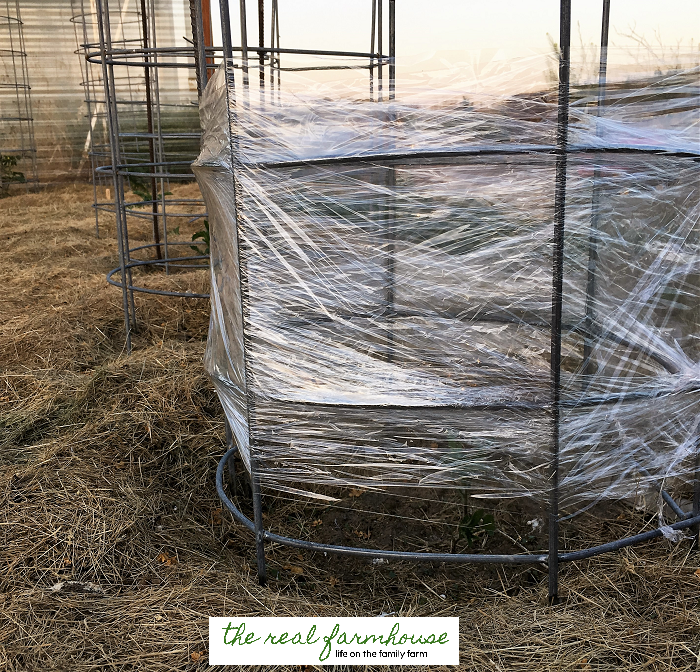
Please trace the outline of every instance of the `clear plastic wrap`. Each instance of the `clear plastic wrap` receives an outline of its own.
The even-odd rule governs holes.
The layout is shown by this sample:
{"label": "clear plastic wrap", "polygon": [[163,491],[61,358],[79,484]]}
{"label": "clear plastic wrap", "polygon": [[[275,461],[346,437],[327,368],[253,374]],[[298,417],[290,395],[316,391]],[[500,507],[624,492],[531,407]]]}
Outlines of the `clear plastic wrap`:
{"label": "clear plastic wrap", "polygon": [[[402,486],[465,487],[475,496],[543,498],[549,487],[552,453],[551,373],[552,267],[555,177],[556,95],[551,90],[523,95],[498,95],[498,76],[517,81],[517,63],[475,91],[452,72],[415,74],[399,85],[395,100],[369,101],[366,80],[297,80],[265,97],[234,87],[221,68],[210,82],[202,102],[203,149],[194,169],[208,208],[211,234],[212,312],[206,363],[248,469],[251,445],[262,487],[326,498],[322,485],[385,489]],[[690,66],[661,74],[609,81],[600,116],[597,86],[572,87],[566,188],[559,470],[562,507],[631,495],[670,480],[688,480],[695,472],[700,432],[700,282],[698,68]]]}

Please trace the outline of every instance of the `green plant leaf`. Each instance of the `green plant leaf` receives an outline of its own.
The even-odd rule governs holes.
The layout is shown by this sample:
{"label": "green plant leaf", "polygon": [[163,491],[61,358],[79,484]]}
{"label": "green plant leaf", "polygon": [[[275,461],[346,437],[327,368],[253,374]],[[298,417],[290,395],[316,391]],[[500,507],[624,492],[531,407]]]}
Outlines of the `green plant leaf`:
{"label": "green plant leaf", "polygon": [[204,229],[193,234],[192,237],[192,241],[195,241],[201,239],[206,249],[202,252],[198,246],[192,245],[190,246],[192,250],[201,255],[206,256],[210,255],[210,237],[209,224],[208,220],[204,220]]}
{"label": "green plant leaf", "polygon": [[149,202],[160,199],[164,196],[172,195],[172,192],[167,191],[155,194],[152,193],[151,188],[147,183],[139,178],[130,175],[129,180],[130,187],[132,192],[141,198],[141,202]]}
{"label": "green plant leaf", "polygon": [[459,537],[467,540],[468,546],[471,548],[474,542],[485,536],[492,536],[495,532],[496,528],[494,516],[485,512],[481,509],[477,509],[473,513],[465,515],[459,525]]}
{"label": "green plant leaf", "polygon": [[9,195],[9,188],[12,183],[23,183],[27,181],[23,172],[12,170],[18,164],[18,157],[13,155],[0,155],[0,199]]}

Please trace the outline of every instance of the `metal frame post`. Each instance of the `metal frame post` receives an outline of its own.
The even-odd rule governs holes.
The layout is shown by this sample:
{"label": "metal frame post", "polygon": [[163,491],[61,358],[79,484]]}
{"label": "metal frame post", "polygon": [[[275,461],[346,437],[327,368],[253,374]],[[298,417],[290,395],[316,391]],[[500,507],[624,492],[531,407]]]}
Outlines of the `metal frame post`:
{"label": "metal frame post", "polygon": [[392,100],[395,98],[395,78],[396,74],[395,55],[395,0],[389,0],[389,99]]}
{"label": "metal frame post", "polygon": [[[695,463],[694,482],[692,513],[692,517],[696,518],[696,517],[700,516],[700,437],[698,437],[696,443]],[[693,545],[697,550],[700,546],[700,523],[693,526],[693,532],[694,540]]]}
{"label": "metal frame post", "polygon": [[202,0],[190,0],[190,11],[194,44],[195,65],[198,97],[200,100],[207,81],[207,63],[204,24]]}
{"label": "metal frame post", "polygon": [[[280,53],[272,51],[276,48],[280,49],[279,21],[278,4],[277,0],[271,0],[271,5],[270,38],[271,36],[270,46],[271,50],[269,63],[270,67],[270,85],[273,90],[275,83],[274,68],[277,67],[277,75],[278,97],[280,93],[281,79],[281,70]],[[272,101],[272,93],[271,98]]]}
{"label": "metal frame post", "polygon": [[560,49],[556,162],[556,170],[552,284],[552,310],[550,363],[551,375],[552,448],[550,474],[549,547],[548,559],[549,571],[548,590],[550,603],[555,604],[558,598],[559,548],[559,470],[561,403],[560,397],[563,283],[564,239],[566,198],[570,54],[571,0],[560,0]]}
{"label": "metal frame post", "polygon": [[[396,183],[396,169],[395,165],[389,165],[386,180],[386,187],[390,193],[388,197],[386,219],[387,224],[386,233],[387,259],[387,279],[386,318],[388,327],[387,334],[387,361],[392,362],[394,358],[394,345],[393,322],[395,311],[395,243],[396,211],[395,197]],[[395,99],[395,0],[389,0],[389,102]],[[392,129],[396,120],[394,111],[390,104],[386,119]]]}
{"label": "metal frame post", "polygon": [[382,103],[383,97],[383,60],[381,56],[383,52],[383,4],[384,0],[377,0],[377,50],[379,55],[377,71],[378,75],[378,101]]}
{"label": "metal frame post", "polygon": [[375,48],[376,26],[377,0],[372,0],[371,25],[371,38],[369,68],[369,85],[370,101],[373,101],[374,97],[374,58]]}
{"label": "metal frame post", "polygon": [[[112,51],[113,47],[110,18],[109,0],[103,0],[104,13],[100,16],[104,21],[104,51],[101,51],[102,57],[102,63],[107,63],[108,78],[103,74],[105,89],[105,104],[108,120],[112,121],[110,145],[115,148],[114,154],[116,162],[112,162],[112,169],[117,175],[114,198],[117,223],[117,233],[121,240],[120,263],[121,268],[123,258],[126,270],[126,276],[122,275],[122,281],[125,285],[128,297],[127,315],[130,315],[131,331],[136,331],[136,313],[133,286],[127,218],[125,205],[124,178],[119,172],[122,161],[120,146],[120,123],[113,63],[108,62],[107,53]],[[127,352],[131,351],[131,339],[127,338]]]}
{"label": "metal frame post", "polygon": [[[385,205],[386,211],[384,219],[385,223],[385,238],[384,243],[386,247],[386,302],[384,310],[384,315],[386,322],[386,337],[387,341],[386,362],[394,362],[394,338],[393,329],[395,314],[395,224],[396,215],[395,204],[396,170],[394,166],[390,166],[386,168],[385,179],[385,186],[388,192]],[[391,111],[387,116],[387,121],[392,124]]]}
{"label": "metal frame post", "polygon": [[[149,161],[151,165],[155,167],[155,152],[152,93],[149,51],[149,37],[148,14],[146,0],[141,0],[142,37],[144,52],[144,63],[145,99],[147,122]],[[157,185],[155,176],[151,175],[150,179],[152,219],[152,229],[156,258],[161,259],[162,255],[158,215]],[[161,186],[161,191],[165,190]]]}
{"label": "metal frame post", "polygon": [[[248,56],[247,33],[246,4],[245,0],[239,0],[240,29],[241,41],[242,71],[243,69],[243,83],[244,87],[247,87],[249,83],[248,74]],[[226,0],[221,0],[220,5],[226,4]]]}
{"label": "metal frame post", "polygon": [[265,25],[264,20],[264,0],[258,0],[258,41],[260,50],[258,55],[259,57],[259,83],[261,94],[261,102],[263,99],[263,93],[265,86],[265,52],[263,51],[264,47],[264,29]]}
{"label": "metal frame post", "polygon": [[133,302],[133,293],[130,297],[129,287],[131,283],[130,272],[127,268],[129,251],[127,234],[125,230],[126,226],[121,208],[123,180],[118,171],[118,167],[120,163],[118,131],[118,120],[116,106],[116,94],[114,90],[113,73],[108,72],[112,65],[107,63],[107,45],[111,43],[109,36],[109,11],[108,0],[95,0],[104,86],[112,166],[118,249],[122,282],[123,311],[126,335],[126,346],[127,352],[131,352],[131,344],[132,323],[135,327],[135,312],[132,318]]}
{"label": "metal frame post", "polygon": [[[264,586],[267,579],[264,544],[265,532],[263,525],[260,483],[255,452],[253,426],[254,400],[248,353],[250,345],[245,326],[249,319],[249,298],[245,258],[242,253],[243,239],[237,194],[238,190],[235,166],[232,162],[232,177],[234,193],[235,215],[237,224],[239,276],[241,299],[243,339],[243,353],[245,377],[246,406],[248,430],[248,445],[250,461],[251,491],[253,499],[254,529],[256,545],[256,557],[259,583]],[[229,130],[230,149],[232,160],[235,156],[234,148],[236,129],[234,114],[236,100],[230,96],[235,90],[235,82],[233,62],[233,53],[230,29],[230,20],[227,2],[220,2],[222,31],[223,53],[227,82],[226,90]],[[241,0],[242,21],[244,21],[245,0]],[[244,88],[248,83],[244,78]]]}

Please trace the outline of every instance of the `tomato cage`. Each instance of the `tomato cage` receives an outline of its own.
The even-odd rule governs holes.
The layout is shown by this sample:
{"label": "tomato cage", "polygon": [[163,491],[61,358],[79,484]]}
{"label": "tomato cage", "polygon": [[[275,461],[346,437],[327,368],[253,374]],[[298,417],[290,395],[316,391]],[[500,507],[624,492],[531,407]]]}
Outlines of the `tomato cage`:
{"label": "tomato cage", "polygon": [[190,166],[200,149],[201,133],[198,114],[199,79],[197,34],[183,6],[176,7],[145,0],[130,4],[121,0],[97,0],[89,5],[77,0],[73,8],[79,52],[84,60],[83,81],[90,119],[89,154],[93,175],[97,233],[100,213],[108,213],[115,218],[120,264],[107,275],[107,282],[121,288],[127,348],[131,348],[131,334],[137,325],[134,292],[184,298],[207,299],[209,294],[203,289],[208,263],[206,212]]}
{"label": "tomato cage", "polygon": [[21,16],[19,0],[6,0],[0,6],[0,108],[2,112],[0,116],[0,198],[8,195],[20,185],[26,190],[35,187],[38,181],[35,138],[31,94],[24,39],[24,24]]}
{"label": "tomato cage", "polygon": [[[254,533],[260,582],[266,582],[265,544],[373,559],[548,566],[550,600],[557,600],[560,565],[663,536],[674,540],[700,523],[699,433],[700,401],[698,185],[697,104],[693,91],[698,66],[676,67],[662,74],[608,77],[609,0],[604,1],[597,82],[571,84],[570,2],[562,0],[556,84],[529,94],[505,96],[476,88],[460,68],[396,79],[394,1],[388,2],[388,54],[382,53],[381,1],[373,3],[371,52],[285,52],[283,69],[276,46],[258,47],[259,65],[232,47],[227,3],[222,3],[223,59],[202,98],[203,148],[194,169],[208,208],[211,231],[212,314],[205,363],[225,410],[230,445],[215,474],[218,494],[235,519]],[[514,538],[509,552],[460,552],[450,540],[437,538],[416,551],[392,536],[390,548],[315,540],[313,531],[295,537],[267,529],[263,501],[280,495],[333,508],[349,489],[387,497],[406,492],[456,493],[457,501],[509,500],[547,509],[547,546],[531,550]],[[606,543],[565,547],[559,527],[604,503],[643,496],[658,502],[658,526]],[[494,64],[492,81],[523,81],[531,62]],[[236,486],[236,460],[250,484],[252,515],[245,514]],[[493,524],[484,517],[460,524],[473,538]],[[227,468],[234,493],[224,485]]]}

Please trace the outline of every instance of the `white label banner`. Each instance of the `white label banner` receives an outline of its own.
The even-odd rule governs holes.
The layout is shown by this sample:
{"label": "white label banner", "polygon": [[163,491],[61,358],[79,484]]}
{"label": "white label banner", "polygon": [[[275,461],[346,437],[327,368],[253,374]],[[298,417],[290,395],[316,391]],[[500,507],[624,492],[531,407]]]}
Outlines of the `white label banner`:
{"label": "white label banner", "polygon": [[358,617],[354,618],[306,617],[210,617],[209,622],[209,665],[370,665],[459,665],[459,617]]}

